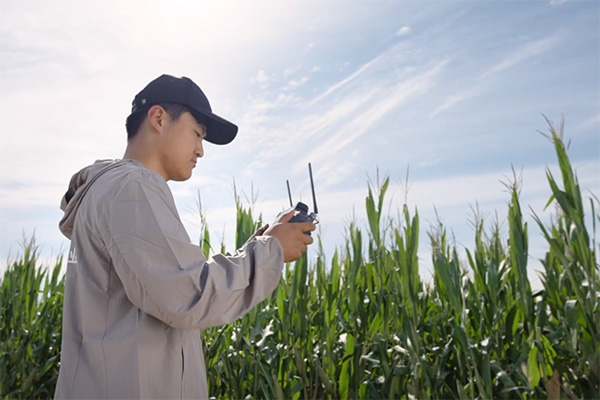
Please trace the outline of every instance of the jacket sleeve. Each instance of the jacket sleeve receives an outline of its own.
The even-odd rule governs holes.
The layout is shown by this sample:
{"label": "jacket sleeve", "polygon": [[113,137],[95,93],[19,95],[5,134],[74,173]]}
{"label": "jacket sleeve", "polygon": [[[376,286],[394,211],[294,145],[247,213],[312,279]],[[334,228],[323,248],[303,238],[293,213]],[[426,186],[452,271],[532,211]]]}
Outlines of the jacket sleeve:
{"label": "jacket sleeve", "polygon": [[178,215],[168,187],[162,188],[155,183],[136,179],[129,182],[111,202],[107,210],[105,242],[115,271],[121,282],[128,298],[135,306],[171,326],[178,328],[203,330],[209,327],[230,323],[240,318],[272,293],[280,281],[283,265],[283,250],[278,240],[270,236],[256,236],[239,249],[233,256],[216,255],[206,261],[199,247],[191,243]]}

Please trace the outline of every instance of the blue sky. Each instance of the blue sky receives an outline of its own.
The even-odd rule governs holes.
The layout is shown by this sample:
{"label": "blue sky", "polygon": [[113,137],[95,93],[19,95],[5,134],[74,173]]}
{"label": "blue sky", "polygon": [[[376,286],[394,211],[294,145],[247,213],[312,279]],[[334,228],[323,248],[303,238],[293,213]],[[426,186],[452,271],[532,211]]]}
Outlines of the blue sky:
{"label": "blue sky", "polygon": [[[349,220],[365,223],[364,201],[368,177],[373,181],[377,172],[392,179],[388,208],[393,216],[406,197],[411,208],[417,207],[424,222],[420,256],[427,276],[430,258],[426,229],[435,219],[434,206],[461,246],[472,247],[471,207],[477,204],[485,217],[505,219],[508,196],[501,182],[510,179],[512,166],[523,175],[522,201],[540,213],[548,197],[544,168],[556,169],[553,148],[538,132],[548,130],[541,113],[558,123],[564,115],[566,136],[571,139],[570,153],[584,190],[600,194],[600,2],[551,0],[547,1],[493,1],[251,2],[126,2],[108,1],[96,4],[77,2],[5,2],[0,17],[0,104],[3,109],[3,156],[0,176],[0,251],[3,261],[19,252],[23,233],[28,237],[35,231],[43,258],[50,261],[69,248],[58,229],[60,199],[73,173],[98,159],[121,158],[127,145],[124,124],[134,95],[148,82],[163,73],[192,78],[206,93],[215,112],[239,124],[238,138],[229,146],[205,145],[205,153],[189,182],[169,183],[185,226],[194,240],[199,234],[196,199],[199,192],[213,237],[232,247],[234,225],[232,181],[249,197],[252,186],[258,193],[255,208],[268,222],[287,205],[286,178],[291,181],[294,200],[311,200],[306,163],[313,163],[321,218],[320,231],[328,254],[342,243]],[[534,224],[530,224],[532,280],[544,245]],[[409,168],[408,192],[403,182]]]}

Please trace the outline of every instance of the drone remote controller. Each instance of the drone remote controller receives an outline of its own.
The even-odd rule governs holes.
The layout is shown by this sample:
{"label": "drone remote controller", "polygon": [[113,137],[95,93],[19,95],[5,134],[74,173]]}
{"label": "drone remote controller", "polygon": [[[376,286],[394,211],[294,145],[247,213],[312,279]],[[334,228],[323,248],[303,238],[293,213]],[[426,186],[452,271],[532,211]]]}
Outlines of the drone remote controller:
{"label": "drone remote controller", "polygon": [[[318,211],[315,194],[313,178],[311,165],[309,162],[309,174],[310,178],[314,212],[309,212],[309,207],[304,203],[298,202],[294,208],[296,210],[300,212],[296,215],[288,222],[295,223],[304,223],[306,222],[315,224],[319,224],[318,217]],[[289,183],[289,181],[286,181],[289,199],[291,208],[293,205]],[[310,232],[304,233],[311,236]]]}

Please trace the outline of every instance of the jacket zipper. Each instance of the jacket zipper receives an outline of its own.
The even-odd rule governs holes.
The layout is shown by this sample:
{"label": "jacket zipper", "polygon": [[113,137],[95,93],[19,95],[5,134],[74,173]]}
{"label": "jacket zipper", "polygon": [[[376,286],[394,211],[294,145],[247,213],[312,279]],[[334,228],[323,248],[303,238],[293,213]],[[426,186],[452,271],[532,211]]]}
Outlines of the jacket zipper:
{"label": "jacket zipper", "polygon": [[181,375],[180,394],[180,399],[183,399],[183,391],[184,373],[184,351],[182,346],[181,351]]}

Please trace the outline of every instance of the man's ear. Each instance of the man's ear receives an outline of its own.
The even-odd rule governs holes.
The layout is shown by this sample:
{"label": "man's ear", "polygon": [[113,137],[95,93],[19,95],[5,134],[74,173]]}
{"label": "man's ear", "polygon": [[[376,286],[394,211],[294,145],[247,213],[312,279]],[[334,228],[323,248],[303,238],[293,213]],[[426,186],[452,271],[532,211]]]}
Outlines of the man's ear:
{"label": "man's ear", "polygon": [[156,131],[161,132],[165,125],[167,116],[166,110],[162,106],[158,105],[153,105],[148,109],[147,114],[147,119],[150,126]]}

